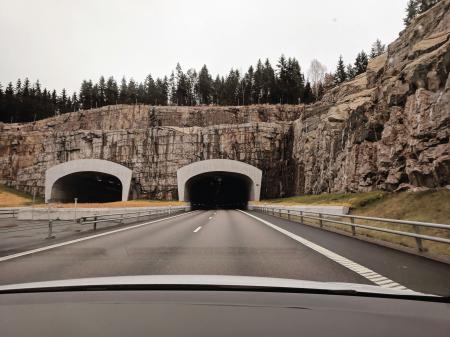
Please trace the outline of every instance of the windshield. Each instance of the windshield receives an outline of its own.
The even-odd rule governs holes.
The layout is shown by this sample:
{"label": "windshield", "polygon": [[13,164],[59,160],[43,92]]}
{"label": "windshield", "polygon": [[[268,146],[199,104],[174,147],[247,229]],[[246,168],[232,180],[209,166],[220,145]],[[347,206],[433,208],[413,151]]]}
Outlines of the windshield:
{"label": "windshield", "polygon": [[410,1],[234,1],[137,1],[121,2],[99,1],[0,1],[1,54],[0,65],[0,285],[85,278],[127,276],[196,275],[178,280],[209,280],[220,284],[219,275],[292,279],[318,289],[335,289],[335,284],[355,290],[366,284],[383,293],[410,291],[426,294],[450,296],[450,155],[449,148],[450,93],[449,56],[450,0]]}

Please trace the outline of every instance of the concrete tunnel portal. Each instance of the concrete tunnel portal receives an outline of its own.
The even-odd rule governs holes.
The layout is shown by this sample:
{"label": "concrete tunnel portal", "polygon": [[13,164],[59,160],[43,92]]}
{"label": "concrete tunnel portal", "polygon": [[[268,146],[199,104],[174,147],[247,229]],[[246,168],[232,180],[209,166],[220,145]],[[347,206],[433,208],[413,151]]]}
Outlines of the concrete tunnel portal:
{"label": "concrete tunnel portal", "polygon": [[193,209],[235,209],[233,208],[246,209],[249,201],[259,201],[262,172],[255,167],[245,163],[237,161],[224,159],[214,159],[196,162],[181,168],[177,171],[179,201],[188,201]]}
{"label": "concrete tunnel portal", "polygon": [[124,201],[128,200],[131,182],[132,171],[121,165],[107,160],[91,159],[81,159],[67,162],[53,166],[46,171],[45,188],[45,201],[69,202],[73,202],[76,197],[80,203],[87,202],[101,202]]}

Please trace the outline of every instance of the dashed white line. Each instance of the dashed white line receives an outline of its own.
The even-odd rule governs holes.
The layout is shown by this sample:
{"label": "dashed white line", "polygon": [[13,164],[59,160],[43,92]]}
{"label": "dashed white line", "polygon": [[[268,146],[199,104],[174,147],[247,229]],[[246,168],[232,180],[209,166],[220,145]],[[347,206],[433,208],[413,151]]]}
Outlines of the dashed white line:
{"label": "dashed white line", "polygon": [[195,233],[199,231],[202,227],[203,226],[200,226],[196,228],[193,232]]}
{"label": "dashed white line", "polygon": [[207,219],[211,220],[213,217],[211,216]]}
{"label": "dashed white line", "polygon": [[351,270],[372,282],[381,287],[403,290],[409,290],[408,288],[377,273],[372,270],[361,265],[312,242],[277,226],[265,220],[241,210],[239,211],[261,222],[279,232],[314,250],[315,251],[334,261],[342,266]]}
{"label": "dashed white line", "polygon": [[145,226],[151,224],[171,219],[187,214],[192,212],[188,212],[177,215],[156,220],[139,224],[102,233],[64,242],[39,248],[18,253],[2,257],[0,257],[0,262],[1,262],[28,255],[48,250],[68,245],[88,240],[117,233]]}

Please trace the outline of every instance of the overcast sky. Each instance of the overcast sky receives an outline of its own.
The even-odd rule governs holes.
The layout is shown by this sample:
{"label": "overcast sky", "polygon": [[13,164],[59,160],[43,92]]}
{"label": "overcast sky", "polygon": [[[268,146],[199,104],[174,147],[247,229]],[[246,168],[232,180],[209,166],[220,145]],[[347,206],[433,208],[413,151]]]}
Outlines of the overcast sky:
{"label": "overcast sky", "polygon": [[338,56],[342,54],[346,63],[353,61],[357,53],[363,49],[369,50],[372,42],[378,38],[387,44],[396,39],[403,26],[405,0],[218,0],[129,0],[125,1],[107,0],[0,0],[0,81],[3,87],[10,81],[15,82],[17,78],[29,77],[33,82],[38,78],[46,88],[61,90],[65,86],[69,91],[78,90],[82,79],[98,79],[101,74],[107,77],[112,75],[119,80],[124,75],[142,81],[149,72],[155,76],[169,75],[179,61],[184,71],[191,67],[198,69],[205,63],[214,76],[218,73],[224,75],[233,67],[244,71],[259,58],[269,58],[274,66],[281,54],[298,58],[305,74],[312,59],[316,58],[326,65],[328,69],[334,70]]}

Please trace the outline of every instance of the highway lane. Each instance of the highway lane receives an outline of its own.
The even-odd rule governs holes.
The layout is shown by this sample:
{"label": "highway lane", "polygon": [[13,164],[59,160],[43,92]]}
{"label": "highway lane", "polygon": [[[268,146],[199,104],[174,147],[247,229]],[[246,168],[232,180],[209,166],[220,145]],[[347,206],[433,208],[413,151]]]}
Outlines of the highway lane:
{"label": "highway lane", "polygon": [[[59,279],[105,276],[154,274],[207,274],[261,276],[292,278],[317,281],[348,282],[374,284],[366,278],[336,262],[317,251],[300,243],[257,220],[239,211],[227,210],[198,211],[128,230],[6,261],[0,262],[0,284]],[[447,265],[435,263],[424,259],[395,251],[364,242],[257,213],[251,213],[352,260],[412,289],[436,293],[446,293],[450,276],[450,270]],[[428,276],[425,286],[420,284],[421,273],[420,268],[425,268],[426,273],[433,272],[431,283]],[[402,268],[402,276],[397,273],[398,265],[407,264],[407,269]],[[414,282],[406,282],[409,276],[419,278]],[[389,263],[389,258],[393,258],[392,270],[386,267]]]}

